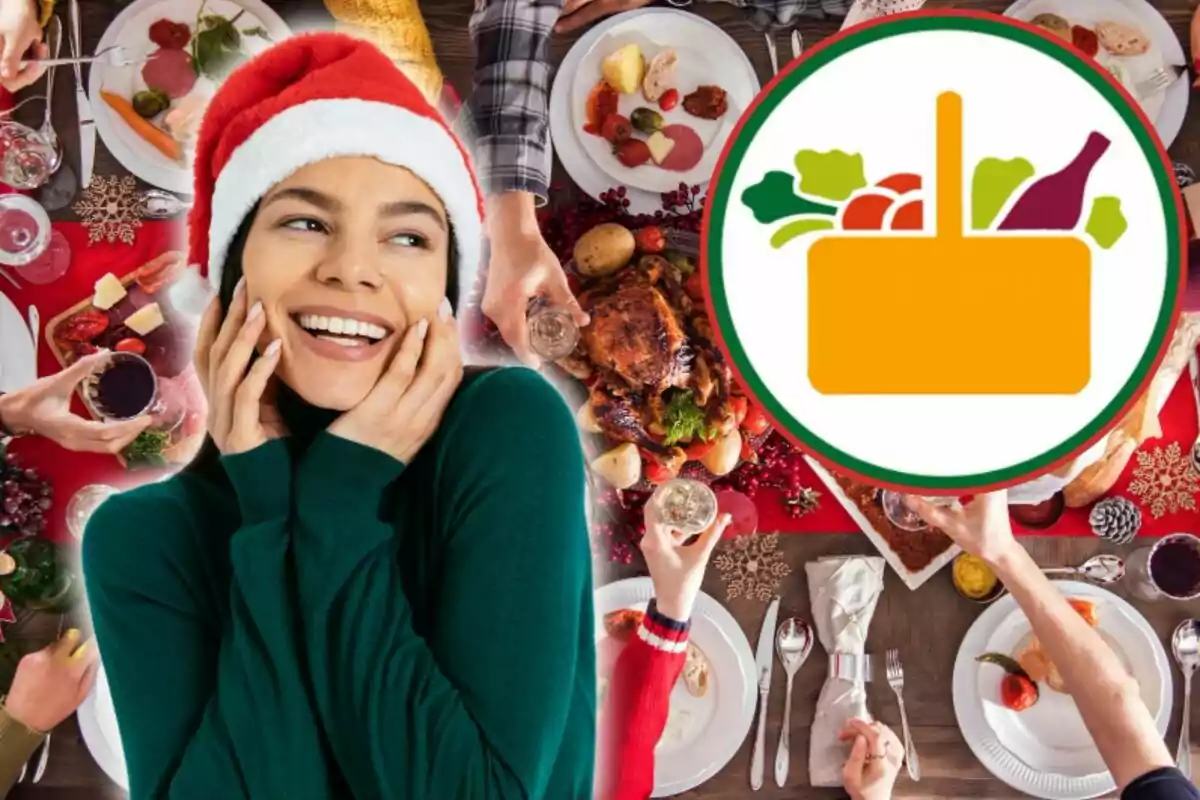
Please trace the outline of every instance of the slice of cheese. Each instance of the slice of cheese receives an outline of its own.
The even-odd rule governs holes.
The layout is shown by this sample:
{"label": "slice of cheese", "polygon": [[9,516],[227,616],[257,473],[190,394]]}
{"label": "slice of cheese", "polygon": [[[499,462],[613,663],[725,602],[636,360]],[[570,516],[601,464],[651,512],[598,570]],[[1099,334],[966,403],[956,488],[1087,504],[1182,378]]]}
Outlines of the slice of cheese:
{"label": "slice of cheese", "polygon": [[666,136],[660,131],[655,131],[647,140],[647,144],[652,158],[656,164],[661,164],[675,146],[675,142]]}
{"label": "slice of cheese", "polygon": [[127,293],[125,288],[117,277],[111,273],[107,273],[96,281],[92,303],[95,308],[102,310],[108,310],[125,297]]}
{"label": "slice of cheese", "polygon": [[124,324],[139,335],[145,336],[165,323],[160,307],[157,303],[152,303],[139,309],[127,318]]}

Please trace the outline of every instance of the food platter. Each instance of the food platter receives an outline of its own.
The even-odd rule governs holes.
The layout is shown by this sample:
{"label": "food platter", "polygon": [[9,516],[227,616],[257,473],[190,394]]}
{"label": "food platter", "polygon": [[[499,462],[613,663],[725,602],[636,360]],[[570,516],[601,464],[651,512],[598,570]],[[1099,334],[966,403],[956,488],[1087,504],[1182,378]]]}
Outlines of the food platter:
{"label": "food platter", "polygon": [[[1065,20],[1071,25],[1094,31],[1106,23],[1116,22],[1142,34],[1149,44],[1145,51],[1119,56],[1101,44],[1095,57],[1100,65],[1112,73],[1137,101],[1155,128],[1164,146],[1169,147],[1182,129],[1190,96],[1186,57],[1176,35],[1161,14],[1144,0],[1018,0],[1005,11],[1005,15],[1029,22],[1044,14],[1054,15]],[[1139,96],[1137,86],[1157,70],[1166,67],[1183,67],[1181,75],[1162,91]]]}
{"label": "food platter", "polygon": [[[986,610],[976,621],[963,640],[956,659],[953,678],[953,696],[957,720],[966,741],[982,764],[1005,783],[1026,794],[1051,800],[1083,800],[1113,791],[1116,785],[1104,765],[1071,697],[1039,682],[1039,695],[1033,706],[1018,712],[1005,706],[999,693],[1003,672],[999,667],[975,661],[983,653],[1020,654],[1032,639],[1029,623],[1013,597],[1006,595]],[[1160,734],[1165,735],[1172,709],[1173,691],[1171,668],[1164,648],[1148,622],[1128,602],[1097,586],[1075,582],[1062,582],[1057,585],[1066,597],[1095,605],[1096,628],[1137,681]]]}
{"label": "food platter", "polygon": [[[711,61],[724,65],[723,86],[743,109],[761,89],[756,74],[747,56],[726,33],[714,24],[693,14],[665,8],[650,8],[631,11],[607,19],[593,27],[575,43],[557,70],[551,91],[549,110],[552,145],[556,154],[575,184],[594,198],[615,186],[616,180],[592,158],[584,147],[583,137],[587,135],[576,124],[576,108],[586,103],[586,93],[581,97],[575,97],[575,83],[584,57],[615,27],[620,26],[629,33],[639,34],[648,39],[651,31],[691,31],[708,43],[702,48],[712,56]],[[660,192],[629,186],[627,191],[628,209],[631,214],[652,213],[662,208]],[[676,189],[682,179],[676,176],[667,189]],[[706,177],[690,182],[703,186],[708,184]]]}
{"label": "food platter", "polygon": [[[291,34],[281,18],[261,0],[136,0],[121,11],[102,36],[96,51],[120,45],[130,57],[139,60],[153,55],[159,63],[119,67],[98,62],[90,68],[88,90],[97,130],[108,149],[127,170],[148,183],[180,194],[192,193],[191,152],[200,115],[218,85],[208,77],[191,74],[194,85],[188,91],[188,58],[181,54],[168,60],[155,56],[162,48],[151,40],[152,26],[164,19],[195,32],[201,15],[236,21],[242,54],[254,55]],[[132,103],[138,93],[147,90],[146,69],[167,73],[164,82],[178,86],[166,109],[145,119],[149,127],[141,125],[140,130],[149,131],[151,139],[141,134],[104,99],[104,92]],[[153,131],[169,130],[168,120],[176,121],[177,133],[162,136],[175,141],[180,151],[179,160],[168,156],[150,141],[165,141]],[[194,41],[181,48],[188,57],[195,52]]]}
{"label": "food platter", "polygon": [[[110,273],[98,280],[94,294],[61,313],[45,325],[45,335],[51,352],[64,369],[82,356],[102,350],[139,355],[147,361],[155,374],[157,403],[154,424],[119,457],[126,466],[164,466],[189,462],[204,438],[206,406],[202,390],[191,365],[195,321],[175,307],[173,288],[186,273],[184,254],[168,251],[120,278]],[[93,417],[97,415],[82,383],[78,394]]]}
{"label": "food platter", "polygon": [[[912,532],[883,528],[889,525],[881,512],[875,513],[849,496],[846,486],[852,486],[855,492],[866,491],[867,487],[843,484],[814,459],[806,455],[805,460],[828,489],[830,493],[843,507],[909,589],[916,590],[953,560],[962,550],[938,531],[922,531]],[[911,553],[901,554],[890,540],[901,541],[903,538],[912,541],[920,540],[921,548]]]}
{"label": "food platter", "polygon": [[[655,753],[655,786],[652,797],[668,797],[684,792],[709,780],[731,760],[740,748],[752,723],[757,695],[754,659],[749,643],[737,622],[728,611],[709,595],[700,593],[695,607],[689,638],[707,658],[709,670],[708,686],[702,697],[693,696],[681,680],[672,691],[667,727]],[[643,610],[654,595],[651,579],[642,577],[624,580],[598,588],[595,598],[597,641],[601,644],[605,638],[604,617],[609,614],[624,609]]]}
{"label": "food platter", "polygon": [[[681,181],[689,185],[708,181],[717,158],[741,111],[752,97],[743,97],[744,83],[735,82],[736,93],[729,93],[720,84],[728,82],[727,73],[705,48],[719,44],[707,25],[697,23],[694,16],[688,15],[668,27],[654,28],[652,34],[638,18],[623,21],[606,31],[582,57],[576,70],[572,91],[573,120],[581,142],[589,157],[609,175],[616,185],[630,186],[658,193],[674,190]],[[614,153],[614,144],[602,136],[587,132],[589,99],[594,88],[605,78],[604,62],[627,53],[646,62],[644,82],[650,82],[655,63],[672,60],[674,65],[669,81],[676,105],[666,109],[657,101],[649,99],[642,88],[620,95],[616,110],[621,115],[636,122],[640,110],[663,117],[664,132],[670,134],[673,128],[692,131],[695,165],[685,169],[659,168],[652,159],[639,167],[625,166]],[[711,119],[689,113],[688,92],[699,92],[699,86],[722,92],[722,113]],[[670,158],[678,155],[685,147],[678,141]],[[630,140],[637,143],[642,138],[634,134]]]}

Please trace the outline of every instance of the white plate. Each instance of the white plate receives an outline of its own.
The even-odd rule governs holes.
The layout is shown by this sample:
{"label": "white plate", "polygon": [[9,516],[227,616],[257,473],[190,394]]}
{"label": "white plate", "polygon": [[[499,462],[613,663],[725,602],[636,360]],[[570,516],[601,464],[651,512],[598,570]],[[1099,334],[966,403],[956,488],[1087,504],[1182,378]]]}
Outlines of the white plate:
{"label": "white plate", "polygon": [[[1082,24],[1092,28],[1097,22],[1108,20],[1126,22],[1140,28],[1152,41],[1149,53],[1135,57],[1116,57],[1102,50],[1097,57],[1098,62],[1118,64],[1127,74],[1126,87],[1132,95],[1136,84],[1158,68],[1167,65],[1184,66],[1188,63],[1179,40],[1164,17],[1145,0],[1018,0],[1005,11],[1005,15],[1027,21],[1042,13],[1053,13],[1063,17],[1073,24]],[[1188,73],[1185,68],[1180,77],[1164,91],[1146,99],[1138,98],[1139,103],[1155,127],[1164,147],[1169,147],[1180,132],[1185,116],[1190,95]]]}
{"label": "white plate", "polygon": [[[193,186],[190,152],[186,164],[175,163],[137,135],[101,98],[100,91],[105,90],[130,98],[146,86],[141,78],[141,66],[117,67],[98,65],[90,69],[88,92],[98,134],[114,157],[130,172],[150,184],[181,194],[192,194]],[[134,55],[140,56],[158,49],[149,39],[149,28],[156,20],[165,19],[185,23],[194,31],[202,0],[137,0],[125,8],[112,22],[97,45],[97,50],[116,45],[124,46]],[[203,0],[205,12],[232,18],[240,11],[246,11],[236,25],[240,31],[262,25],[275,43],[288,37],[291,33],[280,17],[260,0]],[[251,56],[269,47],[270,43],[258,37],[243,37],[243,50]],[[200,77],[196,90],[216,91],[214,85]]]}
{"label": "white plate", "polygon": [[830,473],[826,471],[820,463],[806,454],[805,460],[826,486],[830,493],[846,510],[867,537],[876,547],[885,560],[899,576],[908,588],[916,590],[952,561],[962,551],[957,545],[953,545],[934,559],[920,571],[915,572],[906,567],[881,534],[876,531],[857,505],[845,493]]}
{"label": "white plate", "polygon": [[[701,593],[696,604],[689,638],[707,657],[711,666],[709,690],[703,698],[692,697],[681,683],[677,684],[670,698],[671,712],[667,729],[655,752],[655,788],[652,797],[667,797],[689,790],[709,780],[732,759],[745,739],[753,719],[757,694],[754,659],[748,640],[736,621],[723,606],[707,594]],[[603,615],[624,608],[644,608],[654,594],[651,579],[643,577],[624,580],[600,587],[595,594],[596,628],[598,639],[604,636]]]}
{"label": "white plate", "polygon": [[35,381],[37,376],[36,351],[25,317],[4,294],[0,292],[0,392],[11,392],[29,385]]}
{"label": "white plate", "polygon": [[[572,93],[573,120],[581,142],[589,157],[619,184],[659,193],[674,190],[681,181],[690,185],[707,181],[740,113],[753,100],[754,90],[742,81],[735,81],[727,88],[729,70],[720,68],[734,57],[731,50],[738,50],[736,43],[720,30],[703,23],[695,14],[668,11],[672,18],[661,21],[639,17],[623,20],[606,31],[584,54],[575,70]],[[647,107],[662,114],[665,125],[682,124],[689,126],[697,133],[705,148],[703,157],[693,169],[683,172],[661,169],[651,162],[636,168],[624,167],[613,154],[611,144],[602,138],[582,131],[586,118],[587,99],[592,88],[602,79],[601,64],[603,59],[627,44],[638,44],[647,63],[665,49],[673,49],[679,57],[673,83],[680,95],[679,104],[670,111],[662,111],[655,102],[646,101],[640,90],[631,95],[621,95],[617,111],[628,118],[637,107]],[[716,85],[727,89],[728,111],[717,120],[695,118],[683,109],[683,98],[700,85]]]}
{"label": "white plate", "polygon": [[[613,177],[598,165],[584,148],[583,137],[593,138],[574,125],[574,85],[583,57],[614,27],[636,19],[647,30],[657,30],[664,25],[671,26],[679,24],[679,18],[684,17],[692,24],[705,27],[726,40],[725,48],[731,48],[722,63],[727,67],[720,85],[732,96],[753,98],[761,87],[747,55],[714,24],[698,16],[668,9],[652,8],[632,11],[609,18],[590,29],[570,50],[558,69],[552,86],[549,109],[552,145],[556,154],[575,184],[598,200],[601,193],[617,185]],[[630,201],[629,212],[633,214],[652,213],[662,209],[660,193],[629,186],[626,199]],[[679,173],[664,173],[674,177],[667,190],[676,189],[681,179]],[[707,185],[709,175],[690,183]],[[748,99],[741,107],[749,107]],[[648,170],[663,171],[647,166]]]}
{"label": "white plate", "polygon": [[[1000,667],[976,663],[976,657],[986,652],[1014,653],[1030,639],[1030,626],[1012,596],[1005,596],[988,608],[971,627],[958,651],[953,676],[953,696],[957,721],[967,742],[978,759],[995,776],[1019,791],[1050,800],[1082,800],[1114,791],[1115,784],[1099,756],[1071,698],[1042,686],[1038,704],[1023,713],[1011,712],[999,705]],[[1137,679],[1160,734],[1165,735],[1172,708],[1173,691],[1171,668],[1162,644],[1148,622],[1126,601],[1099,587],[1076,582],[1057,583],[1064,596],[1095,599],[1100,621],[1099,631]]]}
{"label": "white plate", "polygon": [[79,708],[77,715],[82,736],[93,758],[111,780],[122,788],[128,790],[128,775],[114,707],[104,668],[101,664],[92,690]]}

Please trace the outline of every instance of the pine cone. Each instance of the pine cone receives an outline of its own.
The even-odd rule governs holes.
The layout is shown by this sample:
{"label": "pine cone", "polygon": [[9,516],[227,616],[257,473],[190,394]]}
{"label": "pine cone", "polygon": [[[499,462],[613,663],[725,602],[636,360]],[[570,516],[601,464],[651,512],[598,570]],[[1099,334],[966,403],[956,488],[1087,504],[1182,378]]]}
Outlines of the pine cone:
{"label": "pine cone", "polygon": [[1123,497],[1112,497],[1095,504],[1089,516],[1089,523],[1094,533],[1099,537],[1115,544],[1127,544],[1136,536],[1141,524],[1141,512],[1133,502]]}
{"label": "pine cone", "polygon": [[1192,185],[1196,182],[1196,174],[1188,165],[1178,162],[1173,164],[1174,173],[1179,188],[1185,188]]}

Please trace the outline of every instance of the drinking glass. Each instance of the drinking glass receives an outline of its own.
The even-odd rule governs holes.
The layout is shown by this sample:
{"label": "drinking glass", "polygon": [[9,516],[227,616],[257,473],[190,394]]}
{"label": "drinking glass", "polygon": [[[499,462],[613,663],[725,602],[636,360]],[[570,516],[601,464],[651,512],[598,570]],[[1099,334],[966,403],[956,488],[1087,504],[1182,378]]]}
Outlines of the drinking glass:
{"label": "drinking glass", "polygon": [[1164,599],[1191,600],[1200,597],[1200,539],[1191,534],[1181,533],[1165,536],[1153,545],[1142,547],[1132,553],[1126,562],[1126,576],[1131,593],[1140,599],[1151,601]]}
{"label": "drinking glass", "polygon": [[108,364],[100,372],[86,379],[83,394],[85,403],[94,416],[107,420],[118,420],[131,419],[147,413],[155,413],[163,409],[157,398],[157,377],[150,363],[140,355],[119,351],[112,354]]}
{"label": "drinking glass", "polygon": [[66,520],[69,531],[77,539],[82,540],[87,523],[91,516],[103,501],[119,492],[116,488],[102,484],[90,484],[82,487],[70,498],[66,511]]}
{"label": "drinking glass", "polygon": [[[905,499],[911,495],[885,489],[880,491],[880,501],[885,515],[892,524],[902,530],[915,532],[925,530],[929,527],[920,516],[905,503]],[[919,496],[933,505],[944,506],[952,506],[957,502],[956,498],[945,496]]]}
{"label": "drinking glass", "polygon": [[570,312],[564,309],[551,307],[536,300],[527,316],[530,346],[538,355],[547,360],[553,361],[567,356],[574,350],[579,340],[580,332]]}
{"label": "drinking glass", "polygon": [[58,279],[67,271],[70,263],[70,247],[64,235],[52,229],[50,220],[42,206],[30,198],[20,195],[0,195],[0,265],[15,267],[21,276],[33,284],[46,284]]}
{"label": "drinking glass", "polygon": [[715,521],[718,511],[718,499],[712,489],[705,484],[692,479],[676,478],[664,483],[657,488],[649,499],[648,504],[655,518],[686,536],[693,536],[705,530]]}
{"label": "drinking glass", "polygon": [[57,149],[39,132],[27,126],[9,119],[0,119],[0,181],[17,190],[34,190],[45,184],[53,173],[58,157]]}

